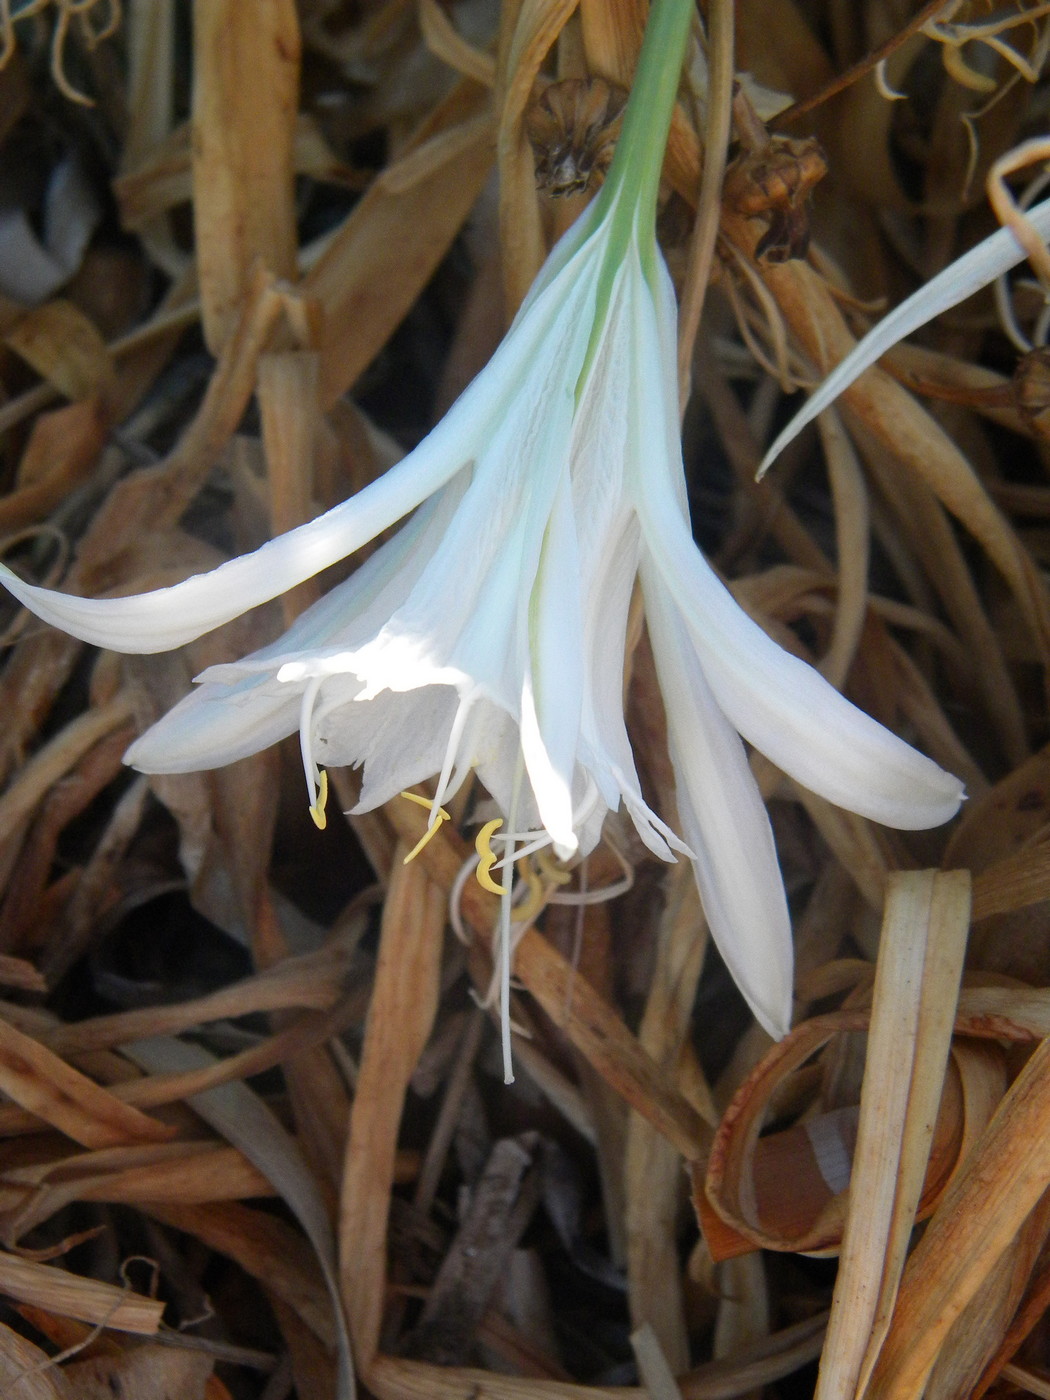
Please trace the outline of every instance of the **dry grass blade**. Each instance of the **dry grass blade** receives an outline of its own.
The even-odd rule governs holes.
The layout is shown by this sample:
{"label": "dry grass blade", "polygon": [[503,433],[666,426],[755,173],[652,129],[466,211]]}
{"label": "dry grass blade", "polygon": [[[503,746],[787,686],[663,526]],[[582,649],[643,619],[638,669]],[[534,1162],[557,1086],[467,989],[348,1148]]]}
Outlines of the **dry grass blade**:
{"label": "dry grass blade", "polygon": [[153,1151],[153,1160],[121,1163],[130,1155],[127,1150],[89,1153],[36,1174],[16,1168],[0,1177],[9,1197],[24,1183],[26,1202],[9,1216],[4,1232],[8,1241],[15,1241],[73,1201],[92,1200],[119,1204],[168,1202],[181,1206],[273,1195],[273,1185],[236,1150],[213,1142],[171,1143]]}
{"label": "dry grass blade", "polygon": [[[355,1393],[353,1361],[339,1294],[333,1233],[319,1189],[298,1146],[259,1097],[240,1081],[188,1096],[191,1106],[249,1159],[274,1186],[301,1223],[321,1265],[336,1318],[340,1352],[338,1400],[351,1400]],[[138,1042],[124,1053],[154,1072],[207,1069],[214,1061],[206,1051],[182,1041],[160,1038]]]}
{"label": "dry grass blade", "polygon": [[497,156],[500,179],[500,240],[507,319],[517,311],[542,263],[545,249],[536,185],[533,154],[525,132],[525,113],[544,59],[576,8],[577,0],[522,0],[514,15],[499,58],[497,90],[501,105],[497,141]]}
{"label": "dry grass blade", "polygon": [[[305,522],[313,516],[314,459],[320,428],[320,405],[319,398],[320,358],[314,350],[261,355],[258,367],[258,397],[270,495],[270,512],[273,534],[279,534]],[[287,624],[320,595],[316,580],[310,580],[285,596],[282,604]]]}
{"label": "dry grass blade", "polygon": [[338,1334],[329,1296],[316,1257],[303,1237],[293,1226],[265,1211],[230,1202],[219,1205],[188,1205],[152,1201],[145,1207],[151,1216],[191,1235],[211,1249],[236,1261],[247,1274],[263,1283],[271,1294],[280,1299],[326,1348],[334,1353],[338,1345]]}
{"label": "dry grass blade", "polygon": [[445,899],[420,861],[405,866],[402,859],[412,847],[398,844],[384,910],[378,965],[350,1123],[339,1225],[343,1294],[359,1364],[371,1385],[371,1368],[378,1346],[385,1280],[388,1216],[399,1125],[408,1082],[429,1033],[437,1003],[441,940],[445,919]]}
{"label": "dry grass blade", "polygon": [[134,697],[128,692],[121,692],[106,704],[83,714],[35,754],[0,798],[0,842],[10,838],[58,780],[63,776],[96,744],[107,735],[125,725],[135,712]]}
{"label": "dry grass blade", "polygon": [[[628,1120],[624,1169],[626,1204],[628,1295],[635,1330],[651,1328],[653,1345],[676,1376],[688,1369],[689,1353],[684,1299],[676,1261],[682,1161],[676,1148],[649,1120],[634,1112]],[[707,942],[703,917],[690,869],[683,862],[669,891],[670,899],[657,934],[657,952],[651,988],[639,1032],[639,1042],[672,1079],[683,1050]]]}
{"label": "dry grass blade", "polygon": [[[398,177],[398,164],[390,166],[365,195],[304,278],[300,289],[305,297],[315,298],[326,311],[321,345],[322,404],[328,407],[355,381],[378,352],[436,268],[466,218],[487,177],[493,135],[489,118],[478,121],[480,103],[473,89],[450,100],[420,132],[417,144],[403,155],[400,163],[412,162],[412,179],[407,183]],[[462,126],[468,139],[450,148],[427,145],[455,126]]]}
{"label": "dry grass blade", "polygon": [[0,1392],[17,1400],[72,1400],[69,1388],[60,1372],[51,1363],[47,1354],[7,1326],[0,1323]]}
{"label": "dry grass blade", "polygon": [[859,645],[867,611],[870,552],[870,516],[866,486],[855,451],[837,416],[831,411],[820,416],[819,425],[824,452],[827,459],[831,489],[835,510],[837,555],[839,562],[838,594],[831,642],[821,662],[821,671],[835,685],[841,687],[845,682]]}
{"label": "dry grass blade", "polygon": [[1044,1040],[1029,1060],[964,1165],[951,1184],[905,1269],[892,1321],[867,1391],[868,1400],[903,1400],[919,1394],[949,1330],[1017,1234],[1050,1182],[1050,1040]]}
{"label": "dry grass blade", "polygon": [[[345,950],[335,946],[286,959],[250,978],[188,1002],[91,1018],[73,1025],[65,1024],[40,1032],[43,1043],[58,1054],[67,1055],[116,1046],[151,1035],[173,1035],[211,1021],[236,1018],[260,1012],[297,1008],[327,1011],[338,1002],[348,962]],[[18,1008],[11,1008],[11,1015],[17,1017]]]}
{"label": "dry grass blade", "polygon": [[734,84],[734,20],[731,0],[714,0],[708,14],[708,42],[710,77],[706,98],[706,123],[703,135],[704,154],[694,227],[689,250],[689,258],[680,300],[678,356],[679,397],[683,413],[689,397],[693,351],[712,267],[721,209],[722,186],[732,129],[731,115]]}
{"label": "dry grass blade", "polygon": [[69,1273],[52,1266],[40,1264],[5,1253],[0,1253],[0,1290],[8,1297],[95,1325],[149,1335],[157,1332],[165,1306],[163,1302],[137,1294],[131,1291]]}
{"label": "dry grass blade", "polygon": [[816,1393],[819,1400],[851,1400],[862,1393],[887,1329],[924,1180],[947,1060],[970,914],[970,885],[968,872],[896,874],[890,880],[881,935],[864,1078],[839,1271]]}
{"label": "dry grass blade", "polygon": [[[1042,657],[1050,656],[1050,610],[1045,585],[1005,519],[998,511],[962,453],[916,401],[881,371],[871,370],[844,395],[850,409],[885,447],[912,471],[973,534],[984,547],[1014,591]],[[826,286],[811,270],[797,263],[764,266],[761,273],[776,297],[778,305],[815,364],[824,368],[846,356],[854,343]],[[733,219],[726,231],[739,246],[751,250],[756,239],[744,220]]]}
{"label": "dry grass blade", "polygon": [[[294,0],[267,0],[248,8],[237,0],[200,0],[194,7],[194,88],[193,137],[194,211],[203,323],[209,345],[217,354],[233,331],[258,258],[273,275],[290,280],[295,277],[297,241],[295,225],[293,151],[299,80],[299,32]],[[258,102],[259,91],[266,92],[267,101]]]}
{"label": "dry grass blade", "polygon": [[0,1086],[10,1098],[85,1146],[102,1147],[135,1142],[164,1141],[172,1135],[173,1129],[123,1102],[71,1067],[33,1038],[0,1019]]}

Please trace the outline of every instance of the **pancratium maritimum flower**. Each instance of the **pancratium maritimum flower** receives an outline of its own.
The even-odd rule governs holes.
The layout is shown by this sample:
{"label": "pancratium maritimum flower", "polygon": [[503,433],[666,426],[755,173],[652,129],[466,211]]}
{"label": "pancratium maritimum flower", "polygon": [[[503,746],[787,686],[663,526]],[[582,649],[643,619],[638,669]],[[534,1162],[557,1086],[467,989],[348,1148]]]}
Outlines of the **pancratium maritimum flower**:
{"label": "pancratium maritimum flower", "polygon": [[[624,804],[645,844],[660,858],[691,857],[713,936],[760,1022],[776,1036],[790,1024],[791,930],[771,832],[740,735],[801,784],[840,805],[894,827],[921,828],[945,822],[959,807],[961,784],[840,696],[813,668],[781,649],[743,612],[694,546],[687,516],[676,397],[674,294],[653,233],[659,168],[692,8],[692,0],[657,0],[618,150],[602,194],[553,251],[494,358],[425,441],[382,478],[327,514],[207,574],[143,596],[90,601],[32,587],[4,571],[6,586],[41,617],[90,642],[123,651],[151,652],[177,646],[315,575],[413,511],[412,518],[351,577],[305,612],[278,641],[237,663],[210,668],[196,691],[132,745],[127,760],[145,772],[179,772],[227,764],[298,730],[314,812],[324,765],[364,764],[360,809],[372,808],[412,785],[438,774],[434,810],[474,768],[508,820],[509,855],[547,843],[562,857],[594,847],[606,812]],[[621,693],[628,603],[639,572],[668,723],[682,839],[646,806],[623,720]]]}

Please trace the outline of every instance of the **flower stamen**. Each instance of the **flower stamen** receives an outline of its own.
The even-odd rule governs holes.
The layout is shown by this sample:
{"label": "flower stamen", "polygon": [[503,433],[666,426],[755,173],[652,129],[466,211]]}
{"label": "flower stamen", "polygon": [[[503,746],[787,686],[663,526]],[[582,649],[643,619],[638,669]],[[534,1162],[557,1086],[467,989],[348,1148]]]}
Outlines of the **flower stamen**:
{"label": "flower stamen", "polygon": [[510,884],[505,885],[499,884],[493,879],[490,872],[497,862],[497,855],[492,849],[491,842],[494,834],[503,823],[501,818],[496,818],[484,824],[476,837],[475,848],[480,858],[476,873],[477,882],[486,890],[501,896],[510,893]]}
{"label": "flower stamen", "polygon": [[519,875],[527,889],[527,896],[519,903],[512,906],[511,916],[515,924],[529,924],[539,915],[547,901],[545,885],[529,860],[520,860],[517,867]]}
{"label": "flower stamen", "polygon": [[301,756],[310,800],[309,809],[312,820],[320,831],[326,828],[325,808],[328,790],[327,773],[320,769],[313,756],[312,735],[312,724],[314,707],[324,676],[312,676],[304,689],[300,707],[300,723],[299,727]]}
{"label": "flower stamen", "polygon": [[325,830],[327,823],[327,819],[325,810],[328,796],[328,775],[326,769],[318,769],[318,791],[314,802],[309,808],[310,815],[316,827],[320,830]]}
{"label": "flower stamen", "polygon": [[[439,804],[456,793],[470,768],[470,764],[454,772],[455,765],[462,739],[474,702],[474,694],[461,698],[451,729],[442,768],[438,776],[435,793],[435,804]],[[436,819],[432,814],[431,826]]]}
{"label": "flower stamen", "polygon": [[428,810],[431,814],[426,831],[410,852],[404,857],[403,864],[407,865],[421,852],[433,837],[443,822],[450,820],[450,814],[435,801],[406,790],[401,792],[400,796]]}

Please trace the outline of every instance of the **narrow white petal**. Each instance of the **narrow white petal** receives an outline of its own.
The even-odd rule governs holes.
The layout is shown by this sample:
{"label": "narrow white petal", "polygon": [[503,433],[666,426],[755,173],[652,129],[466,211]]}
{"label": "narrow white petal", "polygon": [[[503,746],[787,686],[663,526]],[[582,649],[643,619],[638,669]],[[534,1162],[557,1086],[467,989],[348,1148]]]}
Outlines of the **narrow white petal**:
{"label": "narrow white petal", "polygon": [[189,695],[139,737],[124,754],[125,762],[145,773],[179,773],[216,768],[258,752],[294,732],[298,726],[299,692],[284,688],[279,691],[260,682],[240,689],[217,685],[202,686]]}
{"label": "narrow white petal", "polygon": [[369,700],[352,700],[315,717],[315,755],[322,764],[363,764],[363,782],[357,811],[368,811],[394,797],[400,792],[435,775],[440,770],[459,703],[458,691],[452,686],[429,686],[413,691],[395,693],[388,691]]}
{"label": "narrow white petal", "polygon": [[568,859],[579,847],[574,828],[571,783],[552,764],[540,727],[531,686],[526,684],[521,698],[520,745],[528,777],[538,810],[540,822],[550,836],[560,859]]}
{"label": "narrow white petal", "polygon": [[731,974],[762,1026],[777,1039],[790,1028],[793,957],[790,921],[768,816],[749,769],[742,743],[715,701],[685,630],[658,574],[643,564],[647,619],[667,714],[669,746],[675,773],[679,815],[684,835],[694,853],[695,874],[711,932]]}
{"label": "narrow white petal", "polygon": [[[1004,227],[955,260],[882,319],[823,381],[804,406],[777,437],[765,455],[757,473],[760,478],[782,450],[840,394],[894,345],[936,316],[957,305],[1024,260],[1026,254],[1011,229]],[[1050,201],[1045,201],[1026,212],[1026,216],[1042,239],[1050,237]]]}
{"label": "narrow white petal", "polygon": [[[957,811],[963,795],[963,784],[842,697],[814,669],[781,648],[745,614],[713,572],[692,540],[683,511],[680,487],[682,472],[676,420],[656,395],[639,390],[635,414],[637,477],[633,488],[643,535],[654,563],[680,611],[718,704],[740,733],[799,783],[839,806],[900,829],[922,829],[946,822]],[[660,362],[660,346],[653,305],[640,298],[635,317],[639,386],[645,382],[646,367]]]}
{"label": "narrow white petal", "polygon": [[544,535],[528,608],[530,674],[522,704],[521,736],[524,759],[543,823],[563,856],[572,853],[578,844],[574,835],[572,785],[577,762],[583,689],[583,635],[580,608],[581,586],[578,551],[567,472],[559,483]]}
{"label": "narrow white petal", "polygon": [[606,328],[580,396],[572,427],[571,475],[580,564],[585,666],[579,749],[581,764],[601,792],[604,806],[614,810],[623,802],[644,844],[662,860],[674,861],[673,851],[691,854],[674,832],[652,812],[643,798],[623,717],[624,650],[629,607],[638,564],[638,530],[632,509],[624,494],[624,466],[631,447],[628,424],[632,363],[629,282],[642,275],[633,248],[621,265],[612,290]]}
{"label": "narrow white petal", "polygon": [[[594,258],[563,268],[530,304],[528,315],[520,316],[490,362],[424,442],[374,483],[320,517],[265,544],[260,549],[169,588],[123,598],[85,599],[29,585],[0,565],[0,582],[38,616],[87,642],[126,652],[155,652],[176,647],[273,598],[343,558],[406,515],[480,455],[512,406],[522,413],[530,401],[544,396],[551,343],[564,342],[566,355],[575,355],[593,296]],[[533,415],[542,423],[542,410]]]}
{"label": "narrow white petal", "polygon": [[86,642],[124,652],[151,653],[179,646],[280,594],[348,555],[409,512],[465,465],[466,457],[423,452],[426,444],[348,501],[312,521],[269,542],[252,553],[224,563],[216,569],[167,588],[122,598],[86,599],[27,584],[5,566],[0,565],[0,582],[36,615]]}
{"label": "narrow white petal", "polygon": [[898,829],[923,829],[942,824],[955,814],[963,798],[963,784],[840,695],[814,668],[785,651],[741,610],[688,538],[673,539],[674,516],[667,513],[658,567],[682,610],[711,687],[719,704],[741,734],[795,780],[838,806]]}

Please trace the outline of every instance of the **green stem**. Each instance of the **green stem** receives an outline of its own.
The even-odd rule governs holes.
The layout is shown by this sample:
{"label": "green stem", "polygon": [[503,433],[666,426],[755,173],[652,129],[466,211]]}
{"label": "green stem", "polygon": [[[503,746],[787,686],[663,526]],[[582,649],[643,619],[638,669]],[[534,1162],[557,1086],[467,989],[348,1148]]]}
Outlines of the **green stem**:
{"label": "green stem", "polygon": [[625,113],[621,135],[604,185],[594,204],[592,230],[602,228],[605,241],[603,261],[597,284],[593,328],[576,389],[577,402],[588,377],[603,330],[615,279],[632,241],[636,238],[644,272],[650,281],[655,271],[656,251],[655,225],[660,176],[696,0],[653,0]]}
{"label": "green stem", "polygon": [[627,200],[630,222],[636,222],[639,231],[655,228],[656,205],[665,147],[667,142],[696,0],[653,0],[617,147],[606,181],[598,198],[599,210],[616,201],[620,192],[630,192]]}

